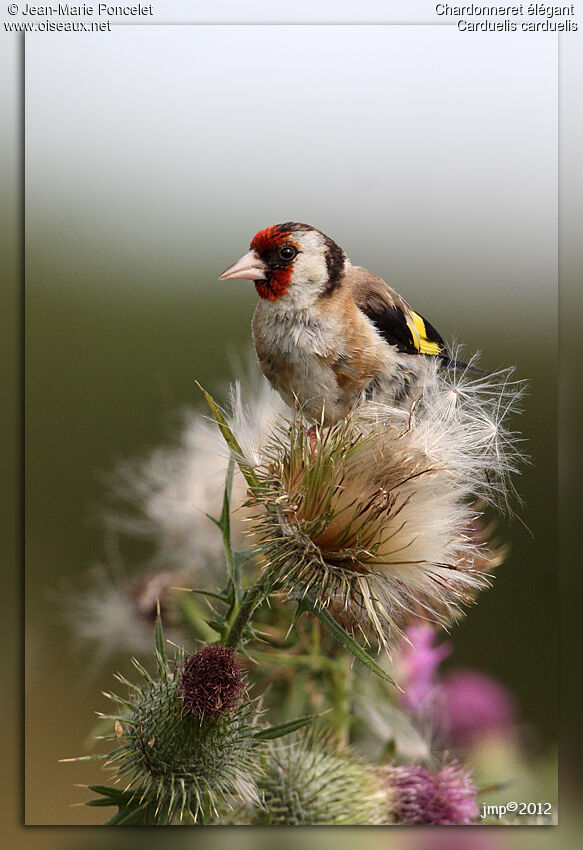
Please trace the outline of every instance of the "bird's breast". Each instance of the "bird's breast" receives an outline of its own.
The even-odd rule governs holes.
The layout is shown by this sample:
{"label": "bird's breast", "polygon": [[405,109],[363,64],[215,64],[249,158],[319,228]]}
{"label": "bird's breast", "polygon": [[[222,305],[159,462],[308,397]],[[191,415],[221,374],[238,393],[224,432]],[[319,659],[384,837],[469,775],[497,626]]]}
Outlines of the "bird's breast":
{"label": "bird's breast", "polygon": [[253,333],[256,346],[279,354],[283,357],[300,360],[307,355],[326,357],[331,349],[334,338],[341,330],[339,323],[330,318],[323,320],[317,316],[304,311],[294,313],[278,311],[270,304],[265,306],[261,301],[256,310],[253,322]]}
{"label": "bird's breast", "polygon": [[355,337],[344,316],[300,313],[292,317],[287,313],[282,314],[270,309],[261,302],[256,311],[253,322],[253,332],[256,350],[261,370],[291,408],[299,404],[307,418],[317,421],[323,417],[328,424],[347,415],[379,367],[382,359],[375,342],[365,337]]}

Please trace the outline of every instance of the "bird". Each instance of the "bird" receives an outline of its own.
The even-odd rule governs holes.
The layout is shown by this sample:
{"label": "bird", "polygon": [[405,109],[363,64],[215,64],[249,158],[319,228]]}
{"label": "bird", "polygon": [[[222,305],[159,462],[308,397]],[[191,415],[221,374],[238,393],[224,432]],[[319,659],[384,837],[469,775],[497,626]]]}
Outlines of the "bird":
{"label": "bird", "polygon": [[364,268],[352,264],[343,249],[316,227],[297,222],[287,222],[262,229],[252,238],[249,251],[220,275],[219,280],[252,280],[260,299],[252,319],[252,330],[259,366],[264,375],[290,408],[299,410],[309,422],[331,427],[367,401],[376,401],[405,409],[414,402],[429,360],[447,368],[453,361],[439,332],[380,277]]}

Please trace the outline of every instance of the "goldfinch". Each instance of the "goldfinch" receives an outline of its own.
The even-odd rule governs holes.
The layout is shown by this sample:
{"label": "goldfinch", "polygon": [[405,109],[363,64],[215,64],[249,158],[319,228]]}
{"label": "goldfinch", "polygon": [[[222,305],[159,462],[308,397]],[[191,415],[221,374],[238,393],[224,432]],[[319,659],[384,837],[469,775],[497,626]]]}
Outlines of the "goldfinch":
{"label": "goldfinch", "polygon": [[289,222],[268,227],[257,233],[251,242],[249,251],[220,275],[219,280],[243,279],[252,280],[260,297],[252,322],[253,335],[260,369],[292,410],[297,404],[308,420],[328,426],[347,416],[353,408],[368,399],[403,407],[411,404],[427,357],[438,358],[446,366],[450,361],[442,337],[432,325],[406,303],[383,279],[361,267],[352,265],[343,250],[320,230],[306,224]]}

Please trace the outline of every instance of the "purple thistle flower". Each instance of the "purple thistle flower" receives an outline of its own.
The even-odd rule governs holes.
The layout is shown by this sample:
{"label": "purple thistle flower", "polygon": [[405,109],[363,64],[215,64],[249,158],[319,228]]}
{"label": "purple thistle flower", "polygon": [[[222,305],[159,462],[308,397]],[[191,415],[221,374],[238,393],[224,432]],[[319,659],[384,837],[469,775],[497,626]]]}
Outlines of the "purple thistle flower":
{"label": "purple thistle flower", "polygon": [[474,823],[479,811],[476,801],[478,790],[471,778],[470,772],[465,770],[458,762],[452,761],[437,771],[433,771],[421,765],[388,766],[380,769],[380,774],[386,785],[393,817],[396,823],[426,825],[468,825]]}
{"label": "purple thistle flower", "polygon": [[403,645],[399,654],[400,682],[404,692],[401,699],[403,707],[414,712],[419,712],[428,707],[436,687],[435,680],[438,666],[452,651],[451,645],[445,642],[435,647],[436,631],[431,625],[422,623],[409,627],[405,633],[409,643]]}
{"label": "purple thistle flower", "polygon": [[191,656],[184,664],[180,685],[180,691],[185,709],[202,719],[206,717],[221,717],[235,709],[238,705],[243,686],[240,668],[233,649],[220,645],[210,645]]}
{"label": "purple thistle flower", "polygon": [[458,747],[466,747],[493,733],[508,733],[513,727],[516,716],[516,707],[511,695],[503,685],[487,675],[470,669],[459,669],[448,674],[444,677],[440,687],[443,726],[452,745]]}
{"label": "purple thistle flower", "polygon": [[452,747],[467,747],[493,733],[509,733],[515,723],[516,707],[511,695],[503,685],[486,674],[469,669],[458,669],[440,677],[438,668],[440,664],[452,651],[451,643],[435,645],[437,634],[435,628],[428,624],[417,624],[406,629],[406,636],[410,643],[401,646],[398,658],[400,681],[404,691],[400,700],[402,707],[429,721],[434,731],[444,743]]}

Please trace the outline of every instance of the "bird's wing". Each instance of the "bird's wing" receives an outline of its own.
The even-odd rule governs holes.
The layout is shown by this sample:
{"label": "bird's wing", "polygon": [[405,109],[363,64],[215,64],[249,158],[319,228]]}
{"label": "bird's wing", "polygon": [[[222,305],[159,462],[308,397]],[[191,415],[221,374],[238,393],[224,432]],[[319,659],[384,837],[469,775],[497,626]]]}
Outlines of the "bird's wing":
{"label": "bird's wing", "polygon": [[443,339],[438,332],[430,323],[417,313],[381,278],[360,267],[352,267],[349,272],[350,282],[354,299],[357,306],[373,323],[380,334],[388,343],[397,347],[399,351],[410,354],[423,354],[448,357]]}

